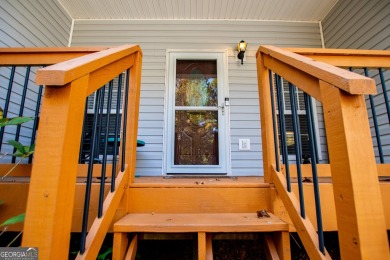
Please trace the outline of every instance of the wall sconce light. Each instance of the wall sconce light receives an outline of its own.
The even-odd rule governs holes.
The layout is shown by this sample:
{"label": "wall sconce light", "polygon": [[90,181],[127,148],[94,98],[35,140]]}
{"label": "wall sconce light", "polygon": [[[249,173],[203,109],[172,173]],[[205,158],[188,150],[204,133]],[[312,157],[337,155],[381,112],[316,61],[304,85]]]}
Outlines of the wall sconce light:
{"label": "wall sconce light", "polygon": [[237,44],[237,48],[238,52],[237,58],[241,60],[241,64],[243,64],[244,55],[247,47],[247,43],[243,40],[241,41]]}

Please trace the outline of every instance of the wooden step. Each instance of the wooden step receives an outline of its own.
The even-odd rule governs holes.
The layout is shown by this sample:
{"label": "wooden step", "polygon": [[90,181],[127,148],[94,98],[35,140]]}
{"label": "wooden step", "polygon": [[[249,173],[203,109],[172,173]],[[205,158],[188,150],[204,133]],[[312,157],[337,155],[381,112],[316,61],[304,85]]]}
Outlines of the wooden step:
{"label": "wooden step", "polygon": [[[288,224],[281,220],[277,217],[269,213],[269,217],[258,218],[257,213],[201,213],[157,214],[153,213],[130,214],[117,221],[114,225],[114,246],[113,253],[114,259],[134,259],[137,251],[137,233],[151,232],[152,233],[198,233],[198,259],[204,260],[213,259],[212,246],[212,233],[239,232],[264,232],[274,234],[266,239],[266,253],[270,259],[290,259],[289,247],[289,239]],[[127,233],[134,233],[132,238],[129,242]]]}
{"label": "wooden step", "polygon": [[256,213],[208,213],[204,214],[200,213],[194,214],[129,214],[114,224],[114,232],[146,232],[169,233],[206,232],[263,232],[284,231],[288,231],[288,224],[271,214],[269,218],[266,217],[258,218]]}

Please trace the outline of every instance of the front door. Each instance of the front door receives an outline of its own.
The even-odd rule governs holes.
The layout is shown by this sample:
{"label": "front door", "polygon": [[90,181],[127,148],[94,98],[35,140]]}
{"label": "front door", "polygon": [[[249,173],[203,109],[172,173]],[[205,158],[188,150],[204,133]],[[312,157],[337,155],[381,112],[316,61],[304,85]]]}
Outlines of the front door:
{"label": "front door", "polygon": [[226,73],[226,52],[169,52],[168,79],[168,90],[167,133],[166,146],[167,150],[166,163],[166,174],[228,174],[228,142],[227,129],[229,110],[229,98],[225,95],[227,86]]}

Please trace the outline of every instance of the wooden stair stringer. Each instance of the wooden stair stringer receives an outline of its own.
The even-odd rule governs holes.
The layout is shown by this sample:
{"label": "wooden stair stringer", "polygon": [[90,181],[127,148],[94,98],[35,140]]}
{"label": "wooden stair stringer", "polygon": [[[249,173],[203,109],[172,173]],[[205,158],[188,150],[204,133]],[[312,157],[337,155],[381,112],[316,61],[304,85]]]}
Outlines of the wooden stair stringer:
{"label": "wooden stair stringer", "polygon": [[274,242],[272,238],[269,234],[265,234],[264,237],[264,241],[265,251],[267,259],[274,260],[279,260],[280,258],[278,253]]}
{"label": "wooden stair stringer", "polygon": [[331,259],[329,254],[325,248],[325,255],[319,249],[319,245],[317,233],[312,223],[308,218],[304,219],[300,216],[299,211],[299,202],[294,193],[287,191],[287,186],[285,178],[283,174],[279,172],[274,171],[273,176],[274,184],[279,196],[284,204],[302,242],[311,260],[312,259]]}

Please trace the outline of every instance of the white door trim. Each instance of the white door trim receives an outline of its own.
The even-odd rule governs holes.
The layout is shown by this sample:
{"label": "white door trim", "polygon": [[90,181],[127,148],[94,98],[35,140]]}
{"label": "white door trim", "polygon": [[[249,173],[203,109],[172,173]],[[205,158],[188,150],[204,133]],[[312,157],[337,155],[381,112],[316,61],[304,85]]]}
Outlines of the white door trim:
{"label": "white door trim", "polygon": [[197,165],[193,167],[182,165],[173,165],[173,155],[174,145],[172,137],[174,105],[175,96],[174,89],[169,86],[175,82],[175,67],[177,58],[196,59],[217,59],[218,88],[222,90],[221,95],[218,95],[218,104],[221,105],[225,97],[229,97],[228,70],[228,50],[192,50],[167,50],[166,55],[166,78],[165,82],[166,86],[165,106],[164,142],[163,174],[178,174],[182,173],[187,174],[225,174],[230,175],[231,171],[230,156],[231,158],[230,135],[230,106],[225,106],[223,117],[219,112],[219,132],[224,134],[219,134],[219,159],[220,165]]}

